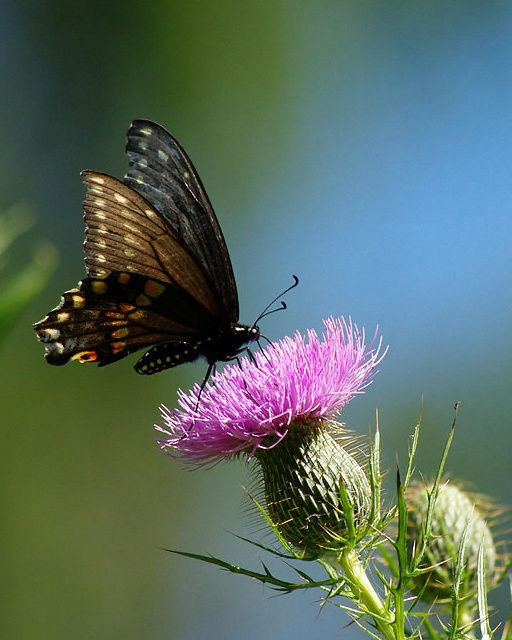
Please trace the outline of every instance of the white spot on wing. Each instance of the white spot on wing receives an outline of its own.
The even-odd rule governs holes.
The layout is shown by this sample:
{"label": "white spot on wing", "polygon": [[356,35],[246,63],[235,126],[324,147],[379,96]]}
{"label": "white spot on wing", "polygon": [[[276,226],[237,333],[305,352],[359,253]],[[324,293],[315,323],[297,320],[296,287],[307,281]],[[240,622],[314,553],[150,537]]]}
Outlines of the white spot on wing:
{"label": "white spot on wing", "polygon": [[117,201],[121,203],[126,205],[129,202],[127,198],[116,192],[114,192],[114,196]]}
{"label": "white spot on wing", "polygon": [[62,343],[56,342],[55,344],[54,342],[54,347],[58,354],[62,354],[64,351],[64,346]]}

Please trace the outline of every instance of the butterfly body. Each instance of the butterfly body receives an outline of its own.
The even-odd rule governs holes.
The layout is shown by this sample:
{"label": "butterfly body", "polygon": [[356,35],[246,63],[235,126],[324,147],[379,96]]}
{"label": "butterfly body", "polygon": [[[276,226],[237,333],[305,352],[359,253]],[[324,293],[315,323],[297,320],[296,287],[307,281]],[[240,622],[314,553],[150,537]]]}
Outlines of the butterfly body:
{"label": "butterfly body", "polygon": [[131,167],[123,182],[106,174],[90,171],[83,172],[87,193],[84,203],[84,218],[86,223],[85,256],[87,275],[76,288],[64,293],[60,305],[34,326],[39,339],[45,344],[47,361],[54,365],[62,365],[73,359],[83,362],[95,362],[100,366],[112,363],[139,349],[151,347],[135,366],[137,373],[150,374],[204,357],[211,368],[216,362],[231,360],[260,335],[257,327],[238,324],[238,296],[230,259],[219,224],[193,165],[179,144],[165,129],[150,121],[135,120],[129,128],[127,150]]}

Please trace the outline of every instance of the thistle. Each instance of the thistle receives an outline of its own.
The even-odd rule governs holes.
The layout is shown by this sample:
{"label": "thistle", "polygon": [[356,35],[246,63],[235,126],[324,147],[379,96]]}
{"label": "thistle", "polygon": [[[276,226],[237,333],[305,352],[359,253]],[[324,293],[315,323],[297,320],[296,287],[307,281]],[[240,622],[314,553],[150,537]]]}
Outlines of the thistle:
{"label": "thistle", "polygon": [[349,321],[330,318],[324,322],[326,331],[323,341],[313,330],[308,331],[307,340],[300,333],[270,345],[251,359],[243,359],[241,363],[228,366],[220,373],[215,374],[203,390],[196,384],[188,394],[180,392],[179,401],[180,409],[171,411],[165,406],[161,407],[163,425],[155,427],[167,437],[158,441],[164,453],[198,464],[217,462],[243,453],[250,460],[258,450],[266,450],[277,445],[286,437],[293,425],[301,425],[304,430],[316,433],[317,428],[338,413],[356,395],[361,393],[369,385],[383,354],[379,355],[381,342],[373,348],[375,337],[368,348],[365,344],[365,334]]}
{"label": "thistle", "polygon": [[335,555],[354,539],[360,539],[367,533],[372,517],[372,494],[370,484],[365,471],[348,451],[328,433],[324,425],[292,425],[286,438],[278,445],[266,450],[258,450],[255,455],[261,467],[267,510],[270,518],[282,538],[288,543],[305,559],[310,559]]}
{"label": "thistle", "polygon": [[[460,571],[458,596],[470,608],[477,608],[478,570],[480,553],[485,569],[487,590],[496,587],[499,574],[499,559],[491,525],[500,513],[489,498],[468,492],[455,484],[446,482],[440,485],[436,496],[432,486],[414,482],[408,493],[409,516],[408,537],[409,552],[412,558],[421,549],[422,558],[412,580],[412,588],[424,601],[441,604],[452,602],[455,575]],[[433,504],[431,526],[427,531],[425,527],[429,503]]]}
{"label": "thistle", "polygon": [[368,385],[381,358],[379,351],[381,344],[374,350],[365,346],[363,333],[343,319],[331,319],[325,322],[326,334],[323,342],[314,331],[309,331],[307,341],[299,334],[271,345],[262,353],[256,353],[254,360],[228,367],[204,388],[198,403],[200,389],[196,386],[191,394],[180,396],[181,411],[170,412],[163,406],[162,411],[166,427],[162,431],[171,437],[159,442],[165,452],[195,461],[213,461],[239,454],[254,457],[261,467],[268,516],[283,539],[305,557],[318,557],[343,546],[350,534],[344,498],[353,510],[351,525],[364,533],[369,524],[371,505],[371,490],[365,473],[353,456],[329,435],[330,418]]}
{"label": "thistle", "polygon": [[[368,387],[385,353],[376,337],[366,346],[364,333],[349,321],[330,319],[326,321],[323,339],[313,331],[287,338],[216,374],[202,390],[197,384],[188,394],[179,392],[179,409],[172,411],[162,405],[162,424],[156,427],[165,436],[158,441],[163,452],[199,467],[240,456],[258,467],[261,500],[250,496],[283,547],[284,552],[252,542],[259,548],[290,561],[317,561],[327,573],[325,579],[315,579],[302,569],[296,569],[299,581],[291,582],[274,575],[265,564],[263,572],[255,572],[210,556],[174,551],[181,555],[202,560],[286,592],[307,588],[321,589],[325,600],[337,605],[373,637],[394,640],[428,637],[432,640],[474,638],[479,624],[482,638],[492,638],[485,593],[499,584],[509,563],[509,555],[498,552],[489,520],[491,513],[454,485],[440,483],[454,431],[450,431],[434,482],[427,489],[411,481],[421,425],[417,423],[404,480],[397,472],[397,504],[382,510],[378,428],[366,448],[338,420],[342,407]],[[432,607],[427,613],[420,609],[420,600]],[[448,620],[441,618],[447,611],[452,614]]]}

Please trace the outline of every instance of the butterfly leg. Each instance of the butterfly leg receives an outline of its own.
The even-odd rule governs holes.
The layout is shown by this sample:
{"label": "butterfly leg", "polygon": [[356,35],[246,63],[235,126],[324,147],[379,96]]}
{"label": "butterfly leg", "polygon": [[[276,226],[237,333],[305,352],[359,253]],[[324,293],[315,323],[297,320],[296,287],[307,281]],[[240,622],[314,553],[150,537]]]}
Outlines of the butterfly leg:
{"label": "butterfly leg", "polygon": [[[269,358],[263,349],[259,338],[258,337],[257,343],[260,351],[270,365],[270,360]],[[261,338],[265,339],[269,346],[273,346],[273,344],[266,336],[260,335]]]}
{"label": "butterfly leg", "polygon": [[[245,351],[248,355],[249,360],[257,366],[257,362],[254,355],[251,350],[247,346],[239,351],[237,355],[233,358],[237,363],[241,371],[243,372],[243,370],[239,356],[239,354]],[[248,397],[256,404],[256,399],[253,397],[248,388],[245,378],[242,377],[245,390]]]}
{"label": "butterfly leg", "polygon": [[[196,414],[200,403],[200,399],[204,389],[209,379],[216,371],[216,362],[212,363],[209,363],[207,371],[205,375],[201,384],[196,403],[194,411]],[[194,426],[195,421],[193,420],[189,429],[187,430],[190,432]]]}

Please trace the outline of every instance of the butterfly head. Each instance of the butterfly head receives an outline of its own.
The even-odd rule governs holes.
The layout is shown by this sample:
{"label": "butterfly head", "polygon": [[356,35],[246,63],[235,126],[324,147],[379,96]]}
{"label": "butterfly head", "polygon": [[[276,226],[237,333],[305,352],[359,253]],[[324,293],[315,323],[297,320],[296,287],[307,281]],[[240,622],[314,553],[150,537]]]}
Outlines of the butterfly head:
{"label": "butterfly head", "polygon": [[261,335],[258,326],[254,325],[251,326],[239,324],[233,324],[229,331],[225,333],[216,340],[210,340],[209,344],[205,345],[204,351],[207,361],[211,364],[221,361],[229,361],[237,358],[239,354],[247,350],[247,345],[258,341]]}

